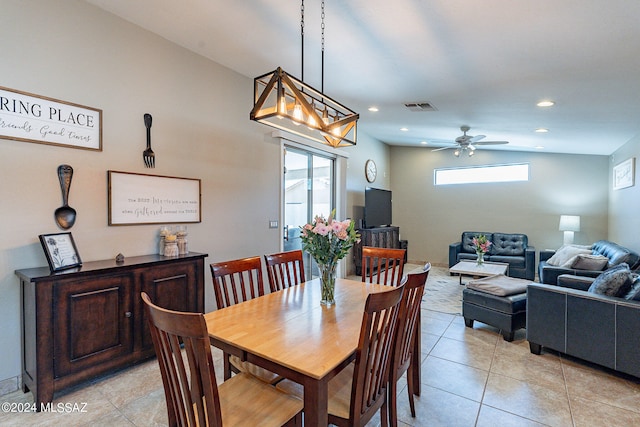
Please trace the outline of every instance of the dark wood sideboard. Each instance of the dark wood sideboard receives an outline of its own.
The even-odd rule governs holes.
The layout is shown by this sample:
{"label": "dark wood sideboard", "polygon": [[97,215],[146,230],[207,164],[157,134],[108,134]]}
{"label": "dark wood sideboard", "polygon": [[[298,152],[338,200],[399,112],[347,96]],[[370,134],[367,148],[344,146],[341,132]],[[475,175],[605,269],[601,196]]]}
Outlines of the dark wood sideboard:
{"label": "dark wood sideboard", "polygon": [[21,279],[22,383],[24,392],[31,391],[38,411],[43,403],[51,402],[55,392],[113,370],[132,365],[155,355],[140,294],[144,290],[158,306],[181,311],[204,312],[204,259],[208,254],[191,252],[176,258],[153,255],[126,258],[124,263],[118,264],[113,260],[88,262],[76,269],[53,273],[46,267],[17,270],[16,275]]}
{"label": "dark wood sideboard", "polygon": [[[393,226],[386,227],[364,228],[356,230],[361,234],[361,242],[354,244],[353,256],[354,263],[356,270],[356,275],[362,275],[362,247],[365,246],[387,248],[400,248],[407,249],[408,242],[405,240],[400,241],[399,227]],[[406,253],[405,255],[405,263],[407,260]]]}

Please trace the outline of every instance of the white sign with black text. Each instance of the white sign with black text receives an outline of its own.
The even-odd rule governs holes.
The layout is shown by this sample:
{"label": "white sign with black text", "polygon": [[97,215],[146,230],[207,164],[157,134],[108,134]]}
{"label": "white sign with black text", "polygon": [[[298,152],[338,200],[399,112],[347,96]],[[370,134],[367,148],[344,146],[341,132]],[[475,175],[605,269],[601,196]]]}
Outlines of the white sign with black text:
{"label": "white sign with black text", "polygon": [[101,151],[102,147],[101,134],[102,110],[57,100],[11,89],[0,87],[0,138],[5,138],[29,142]]}

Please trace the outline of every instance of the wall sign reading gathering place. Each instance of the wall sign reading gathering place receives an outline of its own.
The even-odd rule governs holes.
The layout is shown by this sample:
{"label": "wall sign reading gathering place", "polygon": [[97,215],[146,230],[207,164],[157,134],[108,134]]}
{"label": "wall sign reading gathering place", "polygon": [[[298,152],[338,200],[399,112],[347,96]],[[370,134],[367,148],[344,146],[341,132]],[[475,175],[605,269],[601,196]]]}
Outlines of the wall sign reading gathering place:
{"label": "wall sign reading gathering place", "polygon": [[40,96],[2,87],[0,87],[0,137],[22,141],[84,149],[102,151],[101,131],[102,127],[102,110]]}

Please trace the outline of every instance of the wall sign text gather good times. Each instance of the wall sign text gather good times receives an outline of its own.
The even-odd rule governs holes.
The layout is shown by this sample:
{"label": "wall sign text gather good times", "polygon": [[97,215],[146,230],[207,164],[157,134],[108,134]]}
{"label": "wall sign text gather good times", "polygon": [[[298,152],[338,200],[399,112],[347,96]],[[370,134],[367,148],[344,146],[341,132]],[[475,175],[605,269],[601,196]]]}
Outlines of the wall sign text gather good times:
{"label": "wall sign text gather good times", "polygon": [[0,86],[0,138],[4,138],[30,142],[91,150],[102,151],[101,131],[102,127],[102,110],[93,108],[6,88]]}
{"label": "wall sign text gather good times", "polygon": [[201,222],[201,179],[182,178],[113,171],[108,171],[109,213],[108,217],[110,225],[158,224],[181,223],[192,223]]}

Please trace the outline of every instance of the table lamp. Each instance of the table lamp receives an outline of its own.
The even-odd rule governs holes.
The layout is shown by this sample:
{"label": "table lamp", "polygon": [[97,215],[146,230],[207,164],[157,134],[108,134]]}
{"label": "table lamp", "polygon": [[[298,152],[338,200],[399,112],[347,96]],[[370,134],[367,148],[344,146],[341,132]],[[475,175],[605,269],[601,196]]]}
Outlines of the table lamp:
{"label": "table lamp", "polygon": [[574,232],[580,231],[580,216],[572,215],[561,215],[560,220],[559,226],[559,230],[564,232],[564,245],[572,244],[574,239]]}

